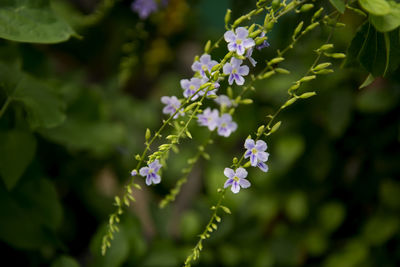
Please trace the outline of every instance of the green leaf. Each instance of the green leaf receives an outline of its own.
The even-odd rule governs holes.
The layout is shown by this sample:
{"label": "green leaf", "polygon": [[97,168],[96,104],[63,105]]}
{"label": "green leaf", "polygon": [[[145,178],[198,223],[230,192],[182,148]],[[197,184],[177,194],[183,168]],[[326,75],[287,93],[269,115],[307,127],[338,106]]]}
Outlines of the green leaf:
{"label": "green leaf", "polygon": [[8,190],[10,190],[15,186],[22,175],[32,160],[35,153],[36,147],[36,141],[35,137],[31,134],[26,132],[16,130],[12,130],[7,132],[0,132],[0,174]]}
{"label": "green leaf", "polygon": [[375,77],[374,79],[373,75],[369,74],[362,84],[359,86],[359,90],[360,89],[364,88],[368,86],[375,81]]}
{"label": "green leaf", "polygon": [[51,9],[49,0],[21,0],[17,1],[0,1],[0,38],[21,42],[42,43],[56,43],[65,41],[75,34],[72,28]]}
{"label": "green leaf", "polygon": [[332,5],[341,13],[343,14],[344,13],[346,8],[344,0],[329,0]]}
{"label": "green leaf", "polygon": [[12,192],[8,192],[0,185],[0,240],[5,242],[14,247],[24,249],[39,249],[45,246],[54,246],[59,242],[54,233],[60,226],[62,218],[62,210],[55,187],[49,180],[35,177],[29,177],[28,179],[24,179],[16,186]]}
{"label": "green leaf", "polygon": [[390,13],[382,16],[375,15],[371,15],[370,17],[370,21],[375,27],[378,31],[382,32],[386,32],[391,31],[399,27],[400,25],[400,3],[396,3],[392,1],[390,3],[389,1],[390,7]]}
{"label": "green leaf", "polygon": [[52,263],[51,267],[79,267],[79,265],[75,259],[71,257],[67,256],[60,256]]}
{"label": "green leaf", "polygon": [[389,13],[390,11],[390,5],[384,0],[359,0],[359,3],[363,9],[364,9],[371,14],[378,15],[384,15]]}
{"label": "green leaf", "polygon": [[13,67],[0,63],[0,89],[3,89],[8,97],[14,102],[20,102],[26,112],[28,121],[32,129],[40,127],[50,128],[58,125],[65,120],[65,116],[64,111],[65,107],[64,103],[58,95],[44,83]]}

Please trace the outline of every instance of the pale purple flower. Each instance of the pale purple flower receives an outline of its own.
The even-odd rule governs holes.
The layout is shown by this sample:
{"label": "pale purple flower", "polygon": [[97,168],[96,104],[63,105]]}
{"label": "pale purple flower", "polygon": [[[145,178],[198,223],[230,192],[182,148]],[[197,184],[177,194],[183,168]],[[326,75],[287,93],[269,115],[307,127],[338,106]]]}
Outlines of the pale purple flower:
{"label": "pale purple flower", "polygon": [[223,73],[227,75],[229,74],[229,76],[228,81],[231,86],[235,80],[237,85],[243,85],[245,80],[242,76],[244,76],[248,75],[249,71],[249,67],[245,65],[241,66],[241,65],[243,61],[234,57],[232,57],[230,63],[226,63],[223,67]]}
{"label": "pale purple flower", "polygon": [[217,109],[213,109],[212,112],[210,108],[206,108],[203,112],[202,114],[198,115],[198,122],[201,126],[205,126],[209,128],[210,131],[214,131],[217,126],[219,118],[219,113]]}
{"label": "pale purple flower", "polygon": [[225,95],[219,95],[215,100],[215,102],[219,104],[221,106],[229,107],[233,106],[237,106],[238,105],[227,96]]}
{"label": "pale purple flower", "polygon": [[228,31],[224,34],[224,38],[227,43],[228,41],[228,50],[231,51],[236,51],[237,55],[242,55],[244,54],[246,49],[253,47],[255,44],[254,40],[251,38],[247,38],[249,34],[247,29],[243,27],[236,28],[236,32],[232,31]]}
{"label": "pale purple flower", "polygon": [[158,8],[156,2],[153,0],[135,0],[131,5],[131,9],[137,13],[141,19],[146,19],[150,14],[155,12]]}
{"label": "pale purple flower", "polygon": [[[266,48],[270,46],[270,44],[266,41],[268,40],[264,40],[263,43],[256,47],[258,50],[263,50],[261,49]],[[265,37],[265,32],[262,32],[260,36],[261,37]]]}
{"label": "pale purple flower", "polygon": [[224,175],[229,179],[224,183],[224,188],[231,186],[231,191],[236,194],[240,191],[240,188],[247,188],[251,186],[251,184],[246,178],[248,173],[244,168],[240,167],[238,167],[235,172],[233,169],[229,168],[225,168],[224,171]]}
{"label": "pale purple flower", "polygon": [[206,76],[206,72],[207,70],[210,74],[211,72],[212,67],[213,67],[218,64],[218,62],[214,60],[212,60],[210,55],[206,54],[204,54],[200,57],[199,61],[195,61],[192,65],[191,67],[193,71],[198,71],[201,75],[203,77],[208,77]]}
{"label": "pale purple flower", "polygon": [[190,99],[193,100],[194,100],[198,98],[200,94],[198,92],[195,96],[194,94],[195,94],[200,87],[203,83],[201,79],[197,78],[191,78],[190,80],[186,79],[181,80],[180,82],[181,86],[184,91],[183,94],[185,98],[190,98],[193,94],[194,96]]}
{"label": "pale purple flower", "polygon": [[157,159],[152,162],[146,167],[142,167],[139,171],[140,175],[144,177],[146,177],[146,184],[149,185],[153,184],[157,184],[161,182],[161,177],[157,173],[162,166]]}
{"label": "pale purple flower", "polygon": [[255,167],[259,167],[262,171],[266,172],[268,171],[268,167],[264,162],[268,161],[269,155],[270,154],[264,151],[267,149],[267,145],[264,141],[260,140],[259,139],[256,143],[253,139],[248,138],[250,139],[246,139],[244,146],[247,149],[245,153],[244,158],[250,158],[251,165]]}
{"label": "pale purple flower", "polygon": [[246,55],[246,56],[254,68],[256,66],[257,62],[258,61],[256,61],[252,58],[253,48],[251,48],[247,50]]}
{"label": "pale purple flower", "polygon": [[229,137],[231,133],[235,131],[237,129],[237,125],[236,123],[232,121],[232,116],[229,114],[225,113],[219,118],[217,124],[218,130],[218,134],[225,137]]}
{"label": "pale purple flower", "polygon": [[[162,112],[165,114],[169,114],[172,115],[180,108],[181,104],[180,100],[175,96],[167,97],[169,96],[165,96],[161,97],[161,102],[167,105],[164,107]],[[177,113],[175,114],[174,119],[176,119],[180,115],[184,115],[184,113],[182,109]]]}
{"label": "pale purple flower", "polygon": [[136,176],[137,175],[137,171],[136,170],[132,170],[131,172],[131,176]]}

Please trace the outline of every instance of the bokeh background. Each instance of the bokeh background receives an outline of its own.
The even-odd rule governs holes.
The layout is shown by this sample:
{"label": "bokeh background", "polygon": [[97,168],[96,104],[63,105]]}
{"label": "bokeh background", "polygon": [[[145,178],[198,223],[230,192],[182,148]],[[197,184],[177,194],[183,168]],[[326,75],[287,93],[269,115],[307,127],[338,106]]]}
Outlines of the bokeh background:
{"label": "bokeh background", "polygon": [[[228,138],[218,137],[208,149],[211,161],[199,160],[174,204],[164,209],[158,207],[159,202],[175,184],[190,157],[208,134],[207,129],[192,125],[193,140],[182,141],[180,152],[171,154],[160,185],[133,191],[137,201],[123,216],[119,232],[105,257],[100,254],[101,237],[105,232],[108,216],[113,210],[113,197],[121,193],[135,164],[134,155],[143,151],[145,128],[158,129],[163,118],[160,97],[164,95],[181,95],[180,79],[192,77],[191,65],[195,55],[200,55],[207,40],[217,40],[224,32],[224,16],[227,8],[231,8],[233,19],[254,8],[255,0],[170,0],[167,5],[143,21],[130,9],[131,1],[118,1],[98,13],[99,0],[52,1],[54,9],[67,20],[81,37],[53,45],[31,44],[0,40],[0,100],[1,107],[6,101],[5,85],[10,77],[24,77],[31,96],[41,101],[22,100],[11,104],[0,119],[0,248],[3,266],[51,266],[56,267],[97,266],[113,267],[122,266],[158,267],[180,266],[197,240],[211,213],[209,208],[217,199],[217,190],[225,181],[222,170],[231,164],[233,157],[242,155],[244,139],[266,121],[266,116],[284,103],[288,87],[308,69],[315,57],[313,51],[325,41],[328,29],[318,29],[304,38],[288,53],[282,66],[290,70],[291,75],[279,75],[255,84],[256,90],[246,96],[254,100],[254,105],[239,106],[234,118],[240,127]],[[253,186],[235,195],[228,193],[225,203],[233,214],[224,216],[219,228],[206,243],[197,266],[314,266],[337,267],[399,266],[400,262],[400,104],[400,72],[377,80],[365,89],[357,89],[368,74],[362,67],[343,67],[340,60],[334,60],[334,74],[321,76],[303,89],[317,91],[317,96],[297,102],[279,116],[282,125],[278,132],[267,139],[270,171],[265,174],[254,168],[248,174]],[[268,35],[271,46],[252,55],[259,62],[254,72],[262,68],[264,60],[274,58],[277,49],[283,49],[290,41],[291,33],[298,20],[309,21],[309,15],[293,13],[284,17]],[[349,26],[335,30],[333,42],[337,51],[345,51],[363,18],[347,11],[341,20]],[[211,55],[218,60],[227,52],[224,44]],[[326,10],[333,10],[325,0]],[[6,179],[11,175],[16,178],[11,182]],[[220,93],[227,89],[224,83]]]}

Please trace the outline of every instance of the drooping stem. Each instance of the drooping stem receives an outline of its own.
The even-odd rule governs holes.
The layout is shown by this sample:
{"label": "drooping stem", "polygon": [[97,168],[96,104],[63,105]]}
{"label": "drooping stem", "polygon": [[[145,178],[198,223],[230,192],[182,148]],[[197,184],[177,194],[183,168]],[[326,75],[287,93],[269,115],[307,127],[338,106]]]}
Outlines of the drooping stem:
{"label": "drooping stem", "polygon": [[0,111],[0,120],[7,109],[12,100],[10,97],[7,97],[6,101],[2,107]]}

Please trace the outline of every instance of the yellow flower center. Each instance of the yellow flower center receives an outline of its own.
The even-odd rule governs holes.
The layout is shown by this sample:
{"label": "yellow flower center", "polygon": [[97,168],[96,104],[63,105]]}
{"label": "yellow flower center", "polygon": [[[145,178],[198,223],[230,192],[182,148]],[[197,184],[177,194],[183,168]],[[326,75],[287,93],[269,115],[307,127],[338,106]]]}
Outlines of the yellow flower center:
{"label": "yellow flower center", "polygon": [[237,182],[241,179],[236,176],[234,176],[233,179],[234,180]]}
{"label": "yellow flower center", "polygon": [[237,39],[236,42],[236,44],[240,45],[242,42],[242,40],[241,39]]}
{"label": "yellow flower center", "polygon": [[257,152],[257,149],[255,148],[254,148],[250,151],[254,154],[258,153]]}
{"label": "yellow flower center", "polygon": [[191,85],[189,86],[190,90],[195,90],[195,86],[193,85]]}

